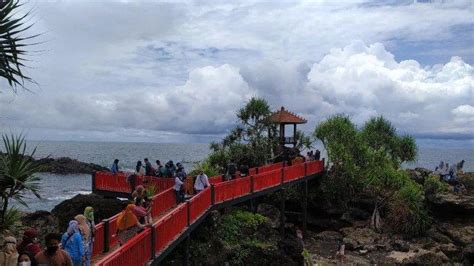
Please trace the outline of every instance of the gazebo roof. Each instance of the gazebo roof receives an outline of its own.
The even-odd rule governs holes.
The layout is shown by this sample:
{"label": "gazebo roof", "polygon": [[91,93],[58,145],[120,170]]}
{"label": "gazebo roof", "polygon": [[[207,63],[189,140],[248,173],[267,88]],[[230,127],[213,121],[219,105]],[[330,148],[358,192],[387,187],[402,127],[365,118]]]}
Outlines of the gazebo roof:
{"label": "gazebo roof", "polygon": [[269,118],[270,122],[274,123],[283,124],[304,124],[308,121],[304,119],[295,114],[284,109],[283,105],[280,110],[271,114]]}

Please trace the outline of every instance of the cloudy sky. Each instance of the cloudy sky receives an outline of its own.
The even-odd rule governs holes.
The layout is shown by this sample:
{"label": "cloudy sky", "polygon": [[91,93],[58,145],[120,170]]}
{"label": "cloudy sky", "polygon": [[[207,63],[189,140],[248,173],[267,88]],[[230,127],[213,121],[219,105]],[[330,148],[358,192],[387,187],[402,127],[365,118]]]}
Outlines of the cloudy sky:
{"label": "cloudy sky", "polygon": [[28,85],[32,92],[20,91],[16,94],[4,89],[0,96],[0,127],[4,131],[24,131],[33,139],[177,142],[206,142],[220,137],[236,124],[235,111],[254,95],[266,98],[274,109],[284,106],[306,118],[310,122],[302,128],[308,132],[313,131],[316,124],[329,116],[339,113],[349,114],[358,125],[373,115],[383,115],[394,123],[400,132],[413,134],[420,139],[461,140],[474,147],[474,4],[470,1],[295,1],[198,1],[194,2],[108,1],[29,1],[26,8],[33,10],[31,33],[41,33],[41,44],[32,49],[37,51],[31,55],[28,72],[40,85]]}

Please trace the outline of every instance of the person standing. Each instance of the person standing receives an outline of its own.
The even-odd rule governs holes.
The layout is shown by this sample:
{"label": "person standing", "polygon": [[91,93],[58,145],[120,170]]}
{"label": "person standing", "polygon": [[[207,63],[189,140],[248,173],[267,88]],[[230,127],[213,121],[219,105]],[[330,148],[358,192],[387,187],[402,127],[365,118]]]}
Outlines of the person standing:
{"label": "person standing", "polygon": [[176,176],[175,179],[175,184],[173,188],[174,188],[176,197],[176,204],[178,205],[182,202],[184,201],[183,184],[184,184],[183,180],[181,180],[179,176]]}
{"label": "person standing", "polygon": [[155,175],[155,171],[152,166],[151,162],[149,162],[148,158],[146,158],[144,159],[145,167],[145,175],[148,176],[153,176]]}
{"label": "person standing", "polygon": [[91,233],[89,225],[87,223],[87,219],[84,215],[80,214],[75,216],[75,219],[78,223],[78,228],[82,238],[83,248],[84,246],[83,264],[86,266],[90,266],[90,261],[91,257],[90,250],[89,246],[91,245],[92,237],[91,238]]}
{"label": "person standing", "polygon": [[5,266],[16,266],[19,255],[16,248],[17,242],[14,236],[8,236],[6,237],[5,237],[3,242],[3,246],[0,252],[0,265]]}
{"label": "person standing", "polygon": [[118,233],[117,233],[120,245],[124,244],[135,235],[138,231],[144,227],[144,225],[140,224],[134,212],[135,206],[134,204],[124,204],[124,207],[117,220],[117,229]]}
{"label": "person standing", "polygon": [[62,248],[67,251],[71,258],[73,266],[82,266],[84,253],[85,255],[83,242],[81,234],[79,230],[78,223],[76,220],[71,220],[68,227],[67,231],[63,235],[61,241]]}
{"label": "person standing", "polygon": [[59,248],[61,238],[60,234],[51,233],[46,235],[45,239],[46,249],[38,253],[35,257],[35,259],[38,265],[61,266],[73,266],[72,260],[69,254],[65,251]]}
{"label": "person standing", "polygon": [[[93,249],[95,230],[95,226],[94,211],[93,207],[89,206],[87,207],[86,207],[84,211],[84,215],[86,219],[86,222],[89,228],[90,232],[90,242],[89,244],[86,258],[86,265],[90,265],[90,261],[92,256],[93,256]],[[87,264],[88,260],[89,264]]]}
{"label": "person standing", "polygon": [[117,174],[119,171],[119,165],[118,167],[119,160],[117,159],[115,159],[110,169],[113,175],[114,173],[114,175]]}
{"label": "person standing", "polygon": [[156,164],[157,166],[155,172],[155,176],[160,177],[161,177],[162,170],[163,166],[160,161],[161,160],[156,160]]}
{"label": "person standing", "polygon": [[209,179],[208,181],[208,176],[203,172],[205,171],[201,171],[199,175],[197,176],[195,181],[194,188],[196,192],[197,193],[201,192],[201,191],[210,186]]}

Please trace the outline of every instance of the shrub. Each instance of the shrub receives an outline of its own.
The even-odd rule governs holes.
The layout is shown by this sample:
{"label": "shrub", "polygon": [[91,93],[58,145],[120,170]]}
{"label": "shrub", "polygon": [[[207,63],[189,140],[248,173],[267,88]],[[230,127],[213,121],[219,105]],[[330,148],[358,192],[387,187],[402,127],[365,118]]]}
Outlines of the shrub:
{"label": "shrub", "polygon": [[435,194],[439,192],[446,192],[449,190],[449,186],[447,183],[440,181],[439,176],[431,175],[424,179],[424,189],[425,195]]}
{"label": "shrub", "polygon": [[388,205],[387,223],[393,231],[411,236],[416,236],[425,232],[430,226],[432,221],[424,205],[424,199],[422,187],[418,184],[410,180],[411,181],[405,183],[394,195],[391,199]]}

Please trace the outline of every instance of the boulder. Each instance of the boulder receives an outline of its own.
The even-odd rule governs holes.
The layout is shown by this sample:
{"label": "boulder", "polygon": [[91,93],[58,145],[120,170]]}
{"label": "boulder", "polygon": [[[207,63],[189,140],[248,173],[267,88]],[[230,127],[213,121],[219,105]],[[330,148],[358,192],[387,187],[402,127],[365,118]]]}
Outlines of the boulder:
{"label": "boulder", "polygon": [[434,215],[441,217],[474,217],[474,195],[468,195],[449,193],[434,193],[436,194],[427,195],[426,199]]}
{"label": "boulder", "polygon": [[441,244],[439,247],[441,251],[449,257],[451,258],[456,256],[458,255],[460,251],[458,247],[451,243],[447,244]]}
{"label": "boulder", "polygon": [[[24,229],[31,228],[35,228],[39,234],[38,238],[43,241],[45,236],[49,233],[55,232],[57,233],[62,232],[58,228],[59,220],[53,215],[49,212],[45,211],[37,211],[33,213],[27,213],[23,215],[21,219]],[[20,236],[22,236],[24,232],[20,232]]]}
{"label": "boulder", "polygon": [[41,165],[41,171],[46,172],[60,174],[76,174],[80,173],[87,174],[91,174],[96,171],[106,171],[109,169],[107,168],[96,164],[81,162],[77,160],[66,157],[56,158],[58,159],[50,158],[44,158],[35,161]]}
{"label": "boulder", "polygon": [[331,241],[335,241],[342,240],[343,237],[342,236],[339,232],[331,231],[324,231],[322,232],[317,234],[316,237],[316,238],[320,240]]}
{"label": "boulder", "polygon": [[402,240],[398,239],[395,240],[391,242],[391,246],[395,251],[408,252],[410,249],[410,245],[406,242]]}
{"label": "boulder", "polygon": [[348,250],[355,250],[359,248],[360,246],[357,241],[353,239],[348,237],[344,237],[343,240],[344,245],[345,243],[345,248]]}
{"label": "boulder", "polygon": [[68,200],[66,200],[55,206],[51,213],[55,215],[58,218],[60,231],[64,231],[67,227],[69,221],[75,217],[75,216],[84,212],[85,207],[90,206],[94,207],[96,223],[104,219],[109,218],[120,212],[122,208],[122,201],[115,198],[112,199],[103,197],[95,194],[79,194],[74,197]]}
{"label": "boulder", "polygon": [[358,245],[363,246],[376,244],[377,240],[380,238],[380,234],[379,234],[368,228],[359,228],[347,227],[340,230],[345,237],[352,239],[356,241]]}
{"label": "boulder", "polygon": [[474,243],[472,243],[464,247],[464,248],[462,252],[463,261],[464,265],[474,265]]}
{"label": "boulder", "polygon": [[464,246],[469,244],[474,243],[474,225],[456,224],[443,223],[439,228],[442,232],[452,239],[455,243],[455,244],[462,245]]}
{"label": "boulder", "polygon": [[423,249],[416,251],[402,252],[396,251],[392,251],[388,256],[389,259],[392,259],[398,264],[425,265],[440,265],[444,263],[449,261],[449,259],[442,251],[436,252]]}
{"label": "boulder", "polygon": [[406,170],[410,176],[412,180],[413,180],[419,184],[423,185],[425,180],[432,172],[431,170],[424,168],[417,168],[413,169],[408,169]]}
{"label": "boulder", "polygon": [[474,172],[470,172],[466,173],[460,174],[458,176],[460,182],[465,186],[466,190],[472,194],[473,191],[474,193]]}

